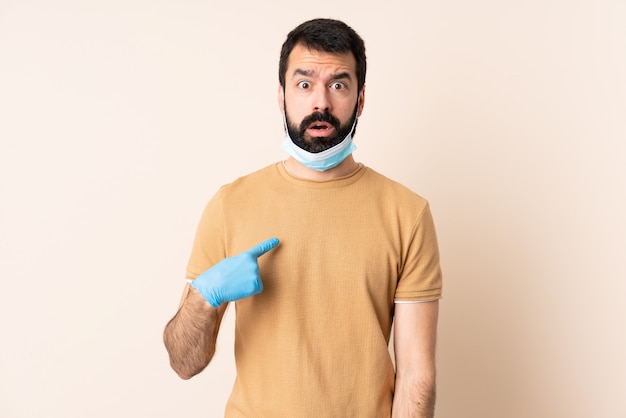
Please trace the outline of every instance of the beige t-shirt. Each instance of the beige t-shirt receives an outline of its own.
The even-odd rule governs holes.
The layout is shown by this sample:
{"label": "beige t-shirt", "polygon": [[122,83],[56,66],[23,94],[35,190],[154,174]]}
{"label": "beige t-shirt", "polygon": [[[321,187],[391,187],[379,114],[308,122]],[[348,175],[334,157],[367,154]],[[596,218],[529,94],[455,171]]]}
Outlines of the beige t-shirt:
{"label": "beige t-shirt", "polygon": [[259,263],[264,289],[262,293],[236,302],[235,352],[237,369],[236,381],[226,408],[226,417],[290,417],[389,417],[391,409],[395,376],[388,348],[395,301],[433,300],[441,297],[442,281],[435,230],[427,201],[401,185],[364,166],[348,176],[329,181],[319,182],[294,178],[278,163],[223,186],[206,207],[199,225],[186,275],[192,279],[225,257],[238,254],[271,237],[280,238],[280,245],[260,258]]}

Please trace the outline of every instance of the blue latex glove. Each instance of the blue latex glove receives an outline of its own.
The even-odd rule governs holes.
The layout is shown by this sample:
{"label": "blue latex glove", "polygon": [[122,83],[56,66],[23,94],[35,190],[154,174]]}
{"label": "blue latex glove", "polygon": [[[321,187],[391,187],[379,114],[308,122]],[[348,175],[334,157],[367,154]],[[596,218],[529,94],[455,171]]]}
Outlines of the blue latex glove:
{"label": "blue latex glove", "polygon": [[191,282],[191,286],[198,290],[202,295],[213,307],[217,307],[223,303],[233,301],[258,294],[262,291],[263,285],[260,276],[257,258],[274,248],[280,241],[276,238],[271,238],[238,255],[224,259],[198,276],[195,280]]}

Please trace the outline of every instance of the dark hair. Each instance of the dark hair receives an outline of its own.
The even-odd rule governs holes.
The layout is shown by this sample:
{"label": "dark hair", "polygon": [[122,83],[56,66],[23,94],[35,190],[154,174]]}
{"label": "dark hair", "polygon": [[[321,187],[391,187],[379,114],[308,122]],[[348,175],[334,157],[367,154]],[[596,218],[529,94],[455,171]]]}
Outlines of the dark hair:
{"label": "dark hair", "polygon": [[279,62],[279,81],[281,86],[285,87],[285,74],[287,70],[289,56],[294,47],[299,44],[315,51],[327,53],[341,53],[352,52],[356,62],[356,71],[358,91],[360,92],[365,83],[366,67],[366,62],[365,47],[363,39],[350,27],[341,21],[330,19],[314,19],[303,23],[298,26],[290,32],[282,46]]}

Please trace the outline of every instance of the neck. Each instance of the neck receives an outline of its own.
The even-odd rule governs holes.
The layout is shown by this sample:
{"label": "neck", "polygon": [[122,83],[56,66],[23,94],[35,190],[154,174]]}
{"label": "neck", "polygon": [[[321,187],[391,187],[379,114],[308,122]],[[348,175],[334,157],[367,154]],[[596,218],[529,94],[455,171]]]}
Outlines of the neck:
{"label": "neck", "polygon": [[284,163],[286,170],[293,176],[308,180],[321,181],[331,180],[348,175],[358,169],[359,166],[351,154],[338,165],[325,171],[319,171],[308,168],[296,160],[292,157],[289,157]]}

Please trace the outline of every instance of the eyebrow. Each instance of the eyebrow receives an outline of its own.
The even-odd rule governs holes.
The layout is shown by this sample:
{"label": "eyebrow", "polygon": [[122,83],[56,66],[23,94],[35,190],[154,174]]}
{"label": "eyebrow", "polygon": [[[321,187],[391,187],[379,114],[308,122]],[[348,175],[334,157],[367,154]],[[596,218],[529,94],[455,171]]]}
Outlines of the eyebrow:
{"label": "eyebrow", "polygon": [[[297,68],[293,71],[293,76],[301,75],[306,77],[310,77],[314,75],[315,73],[314,71]],[[332,80],[345,79],[351,80],[351,78],[350,73],[346,72],[340,72],[342,73],[338,73],[331,75],[330,79]]]}

